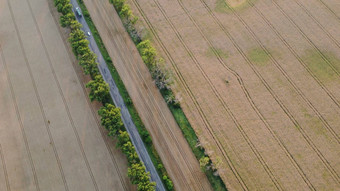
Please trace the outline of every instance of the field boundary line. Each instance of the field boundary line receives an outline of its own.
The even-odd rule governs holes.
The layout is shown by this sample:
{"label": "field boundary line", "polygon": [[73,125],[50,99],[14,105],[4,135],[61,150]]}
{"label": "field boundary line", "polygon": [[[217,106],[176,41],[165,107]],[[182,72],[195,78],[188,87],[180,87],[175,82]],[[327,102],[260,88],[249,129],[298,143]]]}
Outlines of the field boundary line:
{"label": "field boundary line", "polygon": [[10,191],[11,190],[10,187],[8,175],[6,165],[4,158],[3,152],[1,144],[0,145],[0,160],[1,158],[4,173],[6,186],[7,191]]}
{"label": "field boundary line", "polygon": [[200,114],[201,117],[203,121],[208,129],[209,134],[213,137],[213,139],[221,152],[227,159],[227,163],[233,173],[240,184],[242,186],[243,190],[248,190],[247,186],[245,184],[230,160],[228,155],[225,151],[221,145],[216,139],[217,139],[212,129],[210,124],[206,118],[205,114],[204,114],[202,109],[199,105],[195,97],[187,84],[184,79],[184,78],[181,73],[178,69],[172,57],[159,37],[155,29],[151,23],[148,19],[144,12],[141,8],[139,4],[136,0],[133,0],[133,2],[148,25],[151,30],[153,34],[156,38],[158,43],[159,43],[163,50],[166,54],[170,61],[172,65],[175,69],[176,73],[179,77],[180,81],[184,84],[184,88],[185,88],[190,98],[191,98]]}
{"label": "field boundary line", "polygon": [[[119,56],[121,59],[122,60],[127,63],[125,58],[123,57],[119,51],[118,52]],[[150,107],[144,108],[146,107],[142,107],[146,110],[151,111]],[[136,70],[137,69],[133,70],[141,76],[138,69]],[[170,148],[166,142],[164,142],[164,143],[169,150]],[[116,41],[111,41],[116,45],[114,46],[118,47]],[[157,124],[157,127],[159,123],[158,121],[156,122],[156,121],[151,123],[156,124]],[[177,162],[176,158],[171,155],[171,156],[175,162],[176,160]],[[184,176],[183,172],[179,170],[177,171]],[[142,94],[142,93],[137,87],[137,91],[140,93],[138,94]],[[97,4],[95,7],[98,12],[99,10]],[[114,35],[110,30],[109,32],[113,37]],[[101,14],[97,14],[100,15],[101,18],[104,22],[103,16],[102,18]],[[152,116],[148,115],[148,118],[152,118]],[[144,97],[141,97],[142,100],[145,100]],[[162,139],[164,139],[163,135],[161,133]],[[117,28],[119,27],[115,27],[117,26],[115,25],[114,24],[115,28]],[[144,78],[140,78],[143,79],[144,82]],[[95,2],[97,1],[92,1]],[[146,84],[145,82],[144,84]],[[188,184],[187,186],[189,186]],[[137,71],[139,72],[136,72]]]}
{"label": "field boundary line", "polygon": [[[259,110],[254,102],[251,98],[250,94],[246,88],[242,79],[237,72],[228,67],[221,57],[217,52],[217,51],[213,46],[211,42],[207,39],[215,54],[218,58],[221,64],[235,76],[238,80],[250,104],[259,117],[275,140],[277,141],[285,153],[287,157],[291,160],[291,162],[309,187],[314,188],[304,173],[301,168],[297,163],[282,141],[271,128],[272,128],[270,124],[267,122],[265,118]],[[242,56],[249,65],[252,64],[249,59],[244,53],[241,49],[236,43],[235,40],[225,28],[211,11],[209,7],[203,2],[201,1],[204,5],[212,18],[214,19],[216,24],[218,24],[223,31],[228,37],[232,42],[234,46]],[[263,78],[258,72],[255,68],[251,67],[258,76],[258,77],[263,79],[264,83],[266,83],[266,82]],[[205,36],[203,32],[201,32],[202,36]],[[180,2],[183,0],[177,0]],[[180,6],[184,7],[184,4]]]}
{"label": "field boundary line", "polygon": [[[144,83],[145,84],[146,84],[144,79],[141,74],[139,69],[134,67],[133,67],[135,72],[140,76]],[[182,154],[180,147],[178,144],[177,138],[174,136],[171,130],[171,128],[167,128],[170,129],[171,135],[176,140],[176,144],[178,147],[178,151]],[[123,57],[119,51],[118,52],[119,56],[124,62],[128,63],[130,62],[127,62],[124,56]],[[191,171],[191,166],[183,157],[183,162],[184,160],[186,164],[187,163],[189,171]],[[159,124],[158,119],[157,121],[151,120],[152,122],[150,123]],[[157,104],[155,105],[151,102],[153,106],[154,107],[159,109],[159,105]],[[170,149],[170,148],[167,142],[163,142],[168,149]],[[182,171],[178,169],[177,172],[178,173],[182,174],[184,178],[184,175]],[[112,41],[115,45],[116,47],[120,47],[118,46],[116,41]],[[162,114],[163,118],[166,118],[161,110],[158,111]],[[95,7],[97,11],[99,11],[98,7],[98,3]],[[174,159],[172,160],[177,161],[176,158],[171,155],[170,156]],[[105,21],[102,16],[101,14],[97,14],[103,19],[101,20]],[[151,108],[146,108],[144,107],[145,110],[147,110],[151,111]],[[109,32],[113,37],[114,35],[111,30]],[[122,42],[126,42],[118,35]],[[137,90],[141,95],[142,93],[138,88]],[[170,127],[167,122],[167,120],[165,120],[166,123],[168,127]],[[163,135],[164,134],[158,134],[161,135],[163,139],[165,139]],[[195,174],[193,171],[192,173],[193,179]],[[114,24],[113,24],[115,28],[119,28]],[[148,87],[147,89],[150,93],[150,89]],[[186,186],[190,186],[186,183],[188,182],[185,182]],[[141,99],[145,100],[144,97],[141,97]],[[152,118],[152,116],[148,115],[149,118]],[[97,1],[93,1],[94,3]],[[152,94],[153,93],[149,94],[152,95]],[[199,181],[198,182],[199,184]]]}

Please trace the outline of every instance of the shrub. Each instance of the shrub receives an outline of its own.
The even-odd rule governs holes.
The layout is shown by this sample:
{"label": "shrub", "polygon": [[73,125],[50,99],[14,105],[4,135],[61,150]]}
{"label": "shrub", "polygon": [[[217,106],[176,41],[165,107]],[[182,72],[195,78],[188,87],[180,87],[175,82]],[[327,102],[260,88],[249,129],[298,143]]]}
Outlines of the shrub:
{"label": "shrub", "polygon": [[101,75],[96,75],[93,80],[89,81],[86,85],[87,88],[91,88],[90,89],[89,97],[91,101],[92,101],[96,100],[103,103],[107,103],[108,102],[110,98],[109,91],[109,86],[103,79]]}

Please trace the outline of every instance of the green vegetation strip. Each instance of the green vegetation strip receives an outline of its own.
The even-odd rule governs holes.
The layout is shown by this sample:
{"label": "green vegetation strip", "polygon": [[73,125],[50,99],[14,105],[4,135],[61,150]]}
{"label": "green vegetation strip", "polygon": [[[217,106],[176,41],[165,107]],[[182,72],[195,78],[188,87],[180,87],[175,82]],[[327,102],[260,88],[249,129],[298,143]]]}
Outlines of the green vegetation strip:
{"label": "green vegetation strip", "polygon": [[149,155],[154,165],[164,184],[169,191],[174,190],[172,181],[169,177],[163,164],[157,152],[152,143],[152,140],[142,121],[139,116],[137,111],[133,104],[131,99],[119,75],[112,62],[112,60],[109,55],[99,34],[91,18],[85,5],[82,0],[77,0],[82,11],[85,19],[101,52],[106,62],[112,76],[126,105],[128,109],[134,123],[145,145]]}
{"label": "green vegetation strip", "polygon": [[[121,117],[120,109],[114,106],[109,93],[109,87],[100,74],[97,66],[96,55],[92,52],[88,46],[89,43],[84,33],[81,29],[82,25],[77,21],[73,12],[72,11],[72,5],[69,0],[54,0],[54,3],[58,11],[62,14],[60,17],[60,26],[69,28],[71,31],[68,41],[69,40],[74,54],[78,60],[80,65],[86,75],[90,75],[92,79],[85,87],[90,88],[89,98],[93,101],[96,100],[104,104],[97,113],[101,116],[101,123],[108,131],[109,136],[118,138],[117,147],[120,148],[127,158],[129,167],[128,170],[128,176],[133,184],[137,184],[137,190],[142,191],[155,191],[155,182],[150,182],[150,174],[146,171],[145,167],[139,158],[127,132],[123,124]],[[104,58],[112,65],[112,61],[109,58],[107,52],[105,52]],[[89,15],[86,9],[85,17],[89,18]],[[98,33],[96,31],[97,40],[100,40]],[[100,48],[105,50],[102,45]],[[92,28],[94,26],[91,20]]]}
{"label": "green vegetation strip", "polygon": [[[164,68],[164,59],[159,57],[156,52],[156,49],[152,46],[150,36],[141,37],[137,34],[142,34],[142,32],[136,30],[135,24],[139,17],[134,16],[128,4],[126,4],[125,0],[109,0],[113,5],[118,13],[127,31],[134,42],[144,62],[147,66],[155,82],[172,113],[197,159],[199,160],[201,168],[208,178],[214,190],[223,191],[227,190],[225,185],[216,170],[209,157],[205,154],[205,150],[201,147],[198,147],[199,143],[198,137],[190,124],[183,111],[171,88],[173,83],[171,73]],[[161,165],[162,173],[166,173],[165,169]],[[163,183],[168,187],[167,182]],[[157,158],[160,160],[157,154]]]}

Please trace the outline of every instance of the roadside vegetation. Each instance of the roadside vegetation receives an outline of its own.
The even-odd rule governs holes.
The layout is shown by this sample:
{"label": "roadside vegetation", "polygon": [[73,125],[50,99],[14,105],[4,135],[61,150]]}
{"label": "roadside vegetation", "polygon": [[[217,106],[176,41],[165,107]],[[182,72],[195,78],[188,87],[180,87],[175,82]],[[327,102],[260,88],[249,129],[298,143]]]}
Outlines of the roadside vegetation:
{"label": "roadside vegetation", "polygon": [[164,63],[164,59],[160,57],[150,41],[150,36],[146,35],[142,36],[144,31],[138,31],[135,25],[138,19],[132,12],[129,5],[123,0],[109,0],[117,11],[126,29],[137,48],[144,62],[147,66],[155,82],[178,124],[197,159],[199,160],[202,171],[206,174],[214,190],[227,190],[225,185],[218,174],[217,170],[207,154],[205,154],[205,150],[201,147],[197,136],[185,115],[180,105],[180,98],[175,96],[172,89],[174,84],[172,74],[169,70],[167,70]]}
{"label": "roadside vegetation", "polygon": [[[111,59],[97,30],[89,14],[85,5],[82,0],[78,0],[79,5],[86,21],[89,26],[95,40],[107,64],[111,74],[127,107],[134,123],[145,145],[151,159],[167,190],[170,191],[174,190],[173,184],[155,148],[152,143],[152,140],[149,133],[146,129],[136,109],[133,104],[131,99],[118,73],[113,64]],[[125,11],[124,15],[130,15],[129,18],[134,20],[135,23],[139,18],[131,16],[129,11]],[[135,31],[132,27],[130,31]],[[130,8],[127,9],[130,10]]]}
{"label": "roadside vegetation", "polygon": [[89,97],[91,101],[95,101],[101,102],[104,106],[97,112],[101,117],[101,124],[109,131],[108,135],[118,139],[117,145],[127,157],[129,167],[128,170],[128,176],[133,184],[137,184],[137,190],[142,191],[154,191],[156,183],[150,181],[150,174],[146,171],[145,167],[139,158],[127,132],[123,124],[121,117],[120,109],[114,106],[109,93],[109,86],[103,79],[98,70],[96,59],[96,55],[89,49],[88,45],[89,43],[84,33],[81,29],[82,25],[77,21],[73,12],[72,11],[72,6],[69,0],[54,0],[54,3],[58,11],[62,14],[60,17],[60,23],[62,27],[68,28],[71,30],[69,40],[74,54],[78,60],[80,65],[83,69],[84,73],[91,76],[92,80],[85,86],[90,89]]}

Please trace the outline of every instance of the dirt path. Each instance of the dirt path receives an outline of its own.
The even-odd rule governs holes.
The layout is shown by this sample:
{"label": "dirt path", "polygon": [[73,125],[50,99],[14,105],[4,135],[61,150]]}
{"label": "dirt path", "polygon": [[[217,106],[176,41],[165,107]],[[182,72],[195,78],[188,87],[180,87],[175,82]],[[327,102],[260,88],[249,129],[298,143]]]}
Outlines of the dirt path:
{"label": "dirt path", "polygon": [[[1,58],[0,65],[1,69],[0,130],[1,159],[2,169],[0,179],[5,181],[6,188],[0,190],[111,190],[115,188],[122,190],[129,190],[133,189],[126,178],[122,178],[119,166],[124,167],[126,173],[127,164],[121,153],[117,152],[113,144],[108,144],[105,134],[99,125],[96,115],[89,101],[81,79],[77,75],[69,54],[61,36],[58,26],[50,12],[47,0],[28,0],[26,1],[1,1],[0,7],[1,11],[1,32],[0,45]],[[112,152],[117,155],[113,158]]]}

